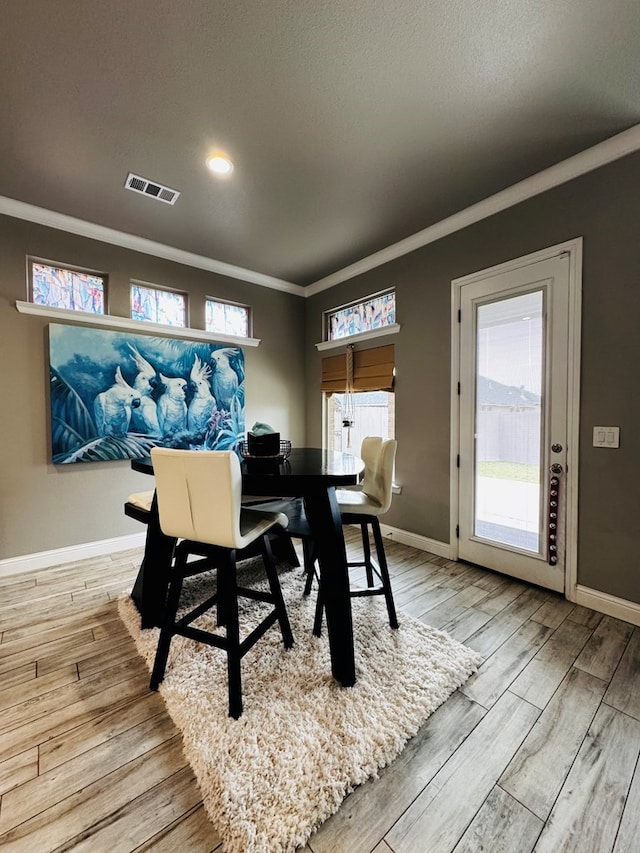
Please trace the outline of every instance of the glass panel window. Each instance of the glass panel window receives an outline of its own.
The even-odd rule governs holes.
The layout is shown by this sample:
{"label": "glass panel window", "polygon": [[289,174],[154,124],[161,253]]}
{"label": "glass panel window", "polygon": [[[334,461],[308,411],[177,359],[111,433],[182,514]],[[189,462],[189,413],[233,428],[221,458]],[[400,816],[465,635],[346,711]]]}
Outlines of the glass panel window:
{"label": "glass panel window", "polygon": [[186,327],[186,296],[181,293],[132,282],[131,287],[131,319],[151,322],[173,326]]}
{"label": "glass panel window", "polygon": [[205,329],[209,332],[240,337],[249,337],[250,331],[250,307],[211,299],[207,299],[205,306]]}
{"label": "glass panel window", "polygon": [[326,417],[327,450],[341,452],[346,451],[358,454],[363,438],[370,435],[380,436],[384,438],[395,438],[395,399],[393,393],[385,391],[370,391],[351,394],[352,407],[348,405],[347,395],[336,393],[327,396]]}
{"label": "glass panel window", "polygon": [[475,518],[474,533],[478,537],[540,554],[540,503],[542,468],[541,438],[543,423],[542,389],[544,376],[543,292],[537,291],[482,305],[477,308],[476,441],[475,478]]}
{"label": "glass panel window", "polygon": [[82,311],[97,314],[105,314],[105,294],[107,277],[100,274],[71,268],[55,266],[32,260],[29,262],[30,272],[30,295],[33,303],[54,308]]}
{"label": "glass panel window", "polygon": [[395,291],[391,290],[369,297],[362,301],[327,312],[326,318],[327,340],[335,340],[395,324],[396,320],[396,306]]}

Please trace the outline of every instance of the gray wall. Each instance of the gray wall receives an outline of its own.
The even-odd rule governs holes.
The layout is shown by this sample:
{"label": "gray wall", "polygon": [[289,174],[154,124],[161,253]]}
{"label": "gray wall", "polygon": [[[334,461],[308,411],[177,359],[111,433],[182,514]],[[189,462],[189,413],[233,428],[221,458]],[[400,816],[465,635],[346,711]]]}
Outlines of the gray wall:
{"label": "gray wall", "polygon": [[[640,499],[638,488],[640,417],[637,371],[640,360],[640,242],[638,238],[640,154],[634,154],[307,300],[14,219],[0,216],[0,393],[2,401],[0,456],[0,559],[138,532],[140,527],[121,514],[125,494],[149,485],[124,462],[56,467],[49,463],[46,337],[47,320],[17,313],[14,301],[26,298],[26,254],[110,272],[111,313],[128,316],[128,284],[131,277],[189,290],[195,303],[206,294],[248,303],[254,307],[254,334],[263,340],[259,348],[245,350],[247,370],[247,424],[267,420],[296,443],[319,444],[321,437],[320,355],[313,345],[322,338],[321,311],[393,285],[397,288],[400,334],[394,337],[397,364],[396,431],[399,442],[397,476],[403,487],[387,517],[388,524],[441,541],[449,541],[450,280],[578,236],[584,237],[578,580],[584,585],[640,604],[638,562]],[[591,429],[595,424],[621,425],[621,448],[615,452],[591,447]],[[204,318],[192,309],[192,326],[203,328]]]}
{"label": "gray wall", "polygon": [[[307,324],[307,441],[313,445],[321,440],[320,355],[312,344],[321,340],[323,311],[391,286],[396,287],[399,334],[384,341],[396,343],[396,434],[398,441],[396,476],[402,488],[385,520],[393,526],[441,541],[449,541],[449,511],[451,280],[576,237],[584,237],[580,436],[578,583],[640,604],[639,545],[640,541],[640,397],[637,373],[640,362],[640,241],[638,230],[640,219],[640,154],[634,154],[521,204],[305,301]],[[621,449],[605,450],[591,447],[593,425],[621,425]]]}
{"label": "gray wall", "polygon": [[270,423],[298,445],[304,442],[304,365],[301,356],[304,345],[304,299],[45,227],[7,217],[0,217],[0,398],[2,402],[0,448],[0,560],[140,532],[142,527],[123,515],[123,502],[128,493],[151,487],[148,478],[131,471],[128,461],[54,466],[50,462],[48,410],[47,330],[49,319],[17,313],[15,300],[26,300],[26,256],[30,254],[47,259],[109,272],[110,313],[126,317],[129,313],[129,279],[135,278],[188,291],[191,296],[191,326],[204,329],[204,296],[215,296],[252,305],[254,317],[254,336],[263,340],[258,348],[245,348],[246,384],[246,423],[248,429],[256,419]]}

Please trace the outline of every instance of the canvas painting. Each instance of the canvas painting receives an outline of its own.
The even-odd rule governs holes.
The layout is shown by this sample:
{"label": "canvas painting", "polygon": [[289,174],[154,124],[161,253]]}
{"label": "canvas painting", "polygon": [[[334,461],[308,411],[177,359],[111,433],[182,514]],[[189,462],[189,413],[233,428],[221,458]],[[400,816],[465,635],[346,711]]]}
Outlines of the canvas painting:
{"label": "canvas painting", "polygon": [[244,437],[244,353],[240,347],[134,334],[52,323],[49,327],[50,409],[52,460],[55,464],[139,458],[149,455],[152,446],[162,446],[188,449],[233,450]]}

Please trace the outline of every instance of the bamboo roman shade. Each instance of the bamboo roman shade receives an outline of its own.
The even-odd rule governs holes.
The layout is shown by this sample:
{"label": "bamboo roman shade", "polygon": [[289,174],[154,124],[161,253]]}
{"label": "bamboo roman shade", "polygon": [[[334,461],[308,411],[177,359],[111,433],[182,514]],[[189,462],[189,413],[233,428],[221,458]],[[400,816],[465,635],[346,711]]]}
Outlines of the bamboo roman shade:
{"label": "bamboo roman shade", "polygon": [[[383,390],[388,392],[393,390],[395,360],[394,344],[370,349],[353,351],[353,391],[357,392]],[[343,353],[335,356],[322,358],[322,368],[321,391],[328,393],[343,393],[347,391],[347,356]]]}

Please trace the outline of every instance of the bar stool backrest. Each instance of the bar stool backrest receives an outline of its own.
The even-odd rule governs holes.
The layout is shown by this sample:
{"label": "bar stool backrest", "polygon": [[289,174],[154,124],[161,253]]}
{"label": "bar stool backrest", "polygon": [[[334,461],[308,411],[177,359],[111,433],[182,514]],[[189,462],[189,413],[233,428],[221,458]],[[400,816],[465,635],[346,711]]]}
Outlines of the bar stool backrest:
{"label": "bar stool backrest", "polygon": [[363,492],[372,499],[375,504],[379,504],[379,508],[375,508],[374,514],[379,515],[384,514],[390,508],[392,497],[393,474],[397,443],[394,439],[380,440],[380,447],[376,463],[368,477],[365,467],[365,479],[363,483]]}
{"label": "bar stool backrest", "polygon": [[232,548],[242,547],[244,543],[240,527],[242,480],[238,456],[232,451],[192,451],[167,448],[153,448],[151,452],[155,477],[160,525],[164,535]]}
{"label": "bar stool backrest", "polygon": [[374,479],[383,440],[381,436],[366,436],[362,441],[361,446],[360,455],[365,464],[365,469],[361,486],[365,491],[367,482]]}

